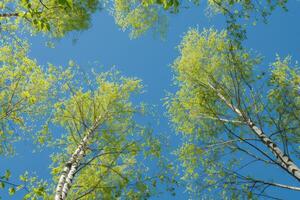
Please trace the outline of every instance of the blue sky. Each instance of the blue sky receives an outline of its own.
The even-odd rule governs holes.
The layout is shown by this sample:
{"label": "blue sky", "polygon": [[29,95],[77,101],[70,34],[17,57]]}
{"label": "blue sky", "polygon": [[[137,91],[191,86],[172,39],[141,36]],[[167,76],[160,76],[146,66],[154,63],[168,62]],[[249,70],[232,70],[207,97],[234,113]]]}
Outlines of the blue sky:
{"label": "blue sky", "polygon": [[[176,47],[180,42],[185,32],[191,27],[198,27],[199,29],[208,28],[212,26],[220,30],[224,25],[222,16],[216,16],[210,19],[203,14],[204,5],[193,9],[184,10],[178,15],[171,16],[169,23],[168,34],[166,40],[164,41],[154,37],[151,31],[137,39],[130,40],[127,33],[122,32],[115,24],[113,18],[105,12],[99,12],[94,15],[91,29],[80,33],[72,34],[56,43],[56,48],[51,49],[44,46],[45,40],[41,37],[33,37],[29,39],[32,44],[30,55],[44,65],[48,62],[58,65],[67,65],[70,58],[80,65],[84,71],[90,71],[91,67],[96,68],[100,65],[109,67],[116,66],[125,76],[135,76],[143,80],[146,92],[139,98],[144,102],[157,105],[158,112],[160,113],[160,125],[154,125],[154,131],[171,136],[171,143],[175,146],[181,141],[173,132],[169,125],[167,120],[163,115],[165,111],[162,105],[166,91],[174,91],[172,84],[172,73],[170,65],[179,54]],[[267,65],[275,60],[276,53],[282,56],[292,55],[294,60],[300,60],[300,28],[299,24],[300,16],[300,1],[293,1],[288,4],[289,13],[278,10],[271,16],[268,24],[259,23],[255,26],[248,27],[248,38],[245,45],[266,57],[263,65]],[[33,145],[29,142],[23,142],[18,145],[17,151],[18,155],[12,158],[0,158],[1,169],[11,168],[13,174],[20,174],[26,170],[30,169],[34,171],[41,177],[49,178],[49,171],[48,166],[50,162],[49,155],[51,151],[49,150],[38,153],[32,153]],[[187,194],[183,193],[183,190],[179,190],[179,194],[174,198],[167,196],[163,196],[162,199],[188,199]],[[284,199],[296,199],[296,193],[284,192]],[[78,39],[77,43],[73,44],[72,39],[75,35]],[[258,169],[262,173],[266,173],[266,169]],[[287,183],[296,184],[291,179]]]}

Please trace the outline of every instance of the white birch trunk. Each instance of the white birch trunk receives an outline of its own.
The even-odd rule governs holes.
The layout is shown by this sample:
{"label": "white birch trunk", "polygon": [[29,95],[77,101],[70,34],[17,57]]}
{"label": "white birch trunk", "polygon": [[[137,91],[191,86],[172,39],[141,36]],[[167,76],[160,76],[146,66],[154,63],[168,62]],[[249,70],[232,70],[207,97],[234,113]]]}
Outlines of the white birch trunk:
{"label": "white birch trunk", "polygon": [[67,196],[68,192],[71,187],[73,179],[81,160],[85,157],[85,153],[87,149],[90,140],[94,135],[96,130],[99,126],[101,123],[101,118],[103,117],[99,116],[95,121],[92,127],[88,130],[86,135],[82,140],[77,148],[72,155],[68,162],[66,163],[57,185],[55,195],[55,200],[65,200]]}
{"label": "white birch trunk", "polygon": [[278,163],[289,173],[299,181],[300,181],[300,170],[296,164],[286,155],[285,155],[279,147],[263,132],[263,130],[256,126],[250,119],[243,115],[241,111],[225,98],[214,86],[209,83],[209,87],[213,89],[217,94],[221,100],[225,102],[228,107],[239,116],[244,119],[246,123],[249,127],[260,139],[268,148],[274,155],[276,158]]}

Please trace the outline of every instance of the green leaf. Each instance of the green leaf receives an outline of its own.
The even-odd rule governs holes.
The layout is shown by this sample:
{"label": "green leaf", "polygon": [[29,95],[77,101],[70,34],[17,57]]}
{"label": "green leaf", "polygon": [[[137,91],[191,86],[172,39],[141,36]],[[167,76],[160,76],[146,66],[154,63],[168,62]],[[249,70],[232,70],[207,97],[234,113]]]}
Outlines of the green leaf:
{"label": "green leaf", "polygon": [[6,170],[5,173],[4,178],[7,180],[9,180],[10,176],[11,178],[11,174],[10,170]]}
{"label": "green leaf", "polygon": [[16,191],[18,191],[24,188],[24,185],[19,185],[18,187],[17,185]]}
{"label": "green leaf", "polygon": [[10,188],[9,189],[9,195],[14,195],[15,193],[15,189],[16,188],[12,187]]}
{"label": "green leaf", "polygon": [[31,193],[27,193],[23,198],[23,200],[27,200],[31,198],[32,194],[31,196]]}

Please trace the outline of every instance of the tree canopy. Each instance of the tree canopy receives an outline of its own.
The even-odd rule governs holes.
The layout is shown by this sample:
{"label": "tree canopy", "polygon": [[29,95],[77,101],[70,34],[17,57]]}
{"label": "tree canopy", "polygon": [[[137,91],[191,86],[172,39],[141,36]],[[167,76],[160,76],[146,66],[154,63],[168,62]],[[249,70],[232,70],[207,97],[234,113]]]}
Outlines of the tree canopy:
{"label": "tree canopy", "polygon": [[1,85],[0,96],[1,107],[0,110],[1,134],[0,154],[8,154],[13,152],[12,142],[23,136],[17,136],[16,132],[22,131],[29,132],[34,128],[32,122],[36,117],[43,117],[47,111],[48,107],[49,94],[51,94],[53,85],[55,79],[52,74],[47,73],[47,70],[38,65],[36,61],[27,56],[28,50],[28,43],[21,40],[7,39],[4,38],[1,42],[0,53],[0,68],[1,72],[0,85]]}
{"label": "tree canopy", "polygon": [[[222,198],[239,199],[245,196],[251,197],[264,194],[265,186],[273,181],[262,180],[254,174],[243,172],[243,168],[255,162],[260,162],[266,167],[281,167],[291,176],[299,181],[299,169],[292,160],[291,155],[298,155],[297,141],[299,105],[299,67],[291,65],[290,58],[281,59],[277,58],[268,71],[263,77],[258,76],[254,71],[259,66],[261,58],[231,45],[227,37],[226,31],[218,32],[212,29],[200,33],[193,28],[185,36],[179,48],[181,55],[176,60],[173,65],[179,90],[175,94],[168,97],[167,105],[171,120],[174,124],[177,131],[181,133],[185,141],[177,152],[179,157],[186,172],[183,177],[187,182],[190,190],[205,194],[209,191],[216,190]],[[261,86],[263,78],[268,86]]]}
{"label": "tree canopy", "polygon": [[[163,36],[166,34],[166,30],[169,13],[174,14],[179,13],[181,10],[200,5],[200,0],[187,1],[171,0],[143,0],[139,1],[133,0],[87,0],[35,0],[31,1],[27,0],[4,0],[0,5],[0,9],[1,31],[15,31],[19,29],[25,29],[31,33],[35,33],[39,32],[48,33],[53,37],[61,38],[66,34],[73,31],[79,31],[87,29],[91,26],[91,15],[102,8],[107,10],[114,16],[116,24],[123,30],[129,30],[131,38],[136,38],[150,29],[153,28]],[[225,16],[227,29],[232,41],[239,43],[246,38],[246,31],[245,26],[249,20],[254,24],[261,19],[266,22],[269,15],[278,7],[287,10],[286,4],[288,0],[260,1],[232,1],[208,0],[206,3],[208,15],[221,14]]]}
{"label": "tree canopy", "polygon": [[[13,130],[18,129],[26,131],[38,143],[42,145],[47,144],[57,148],[56,152],[52,156],[53,163],[51,166],[52,170],[53,182],[47,183],[25,174],[20,177],[21,184],[9,183],[10,171],[1,178],[2,187],[10,186],[10,193],[14,194],[17,190],[29,191],[25,194],[24,199],[51,199],[58,195],[57,199],[64,199],[67,195],[72,199],[76,198],[93,199],[103,198],[108,199],[115,198],[138,199],[147,198],[156,194],[156,185],[165,180],[171,184],[172,180],[172,174],[162,170],[166,164],[161,154],[161,145],[158,137],[153,135],[151,130],[147,127],[137,123],[133,118],[137,115],[147,115],[147,108],[142,104],[133,104],[130,100],[133,93],[137,94],[142,90],[141,80],[134,78],[127,78],[122,76],[115,70],[87,76],[79,71],[78,67],[71,62],[69,67],[65,69],[48,64],[48,71],[43,71],[41,67],[28,57],[25,46],[14,49],[13,54],[11,47],[6,46],[1,49],[2,61],[1,69],[3,74],[1,99],[2,107],[1,154],[12,153],[13,141],[27,136],[17,134]],[[141,161],[145,159],[157,160],[157,170],[151,174],[147,174],[147,166]],[[58,130],[62,132],[60,138],[52,139]],[[62,181],[62,172],[67,175]],[[37,119],[42,119],[42,127]],[[56,192],[51,188],[57,185]],[[26,126],[28,122],[31,126]],[[168,170],[172,170],[170,165]]]}
{"label": "tree canopy", "polygon": [[[13,179],[14,169],[0,169],[0,200],[5,192],[13,198],[54,200],[75,199],[139,199],[162,198],[166,192],[174,196],[183,189],[191,199],[279,199],[267,189],[276,188],[299,192],[300,170],[299,166],[300,118],[300,68],[291,56],[282,57],[276,55],[273,62],[266,68],[262,56],[245,46],[248,25],[261,21],[267,23],[270,15],[278,8],[287,11],[288,2],[284,0],[253,1],[249,0],[209,0],[205,2],[176,0],[5,0],[0,3],[0,157],[14,156],[19,141],[29,140],[40,150],[50,149],[50,174],[45,178],[28,171]],[[73,32],[89,29],[92,24],[92,15],[98,11],[108,11],[120,29],[129,32],[131,38],[137,38],[151,29],[165,35],[169,19],[193,7],[198,7],[205,3],[207,15],[221,15],[225,18],[222,31],[215,28],[190,28],[184,35],[178,47],[179,55],[172,64],[174,86],[163,100],[166,112],[160,109],[157,115],[147,103],[140,101],[144,91],[143,81],[133,76],[124,76],[115,68],[104,68],[97,65],[95,70],[86,71],[72,59],[67,65],[42,64],[30,55],[32,37],[63,38]],[[171,136],[156,132],[150,124],[157,118],[169,119]],[[282,173],[295,182],[284,183],[267,173],[263,176],[255,172],[260,169]],[[176,140],[173,150],[168,145]],[[166,51],[163,57],[170,57]]]}
{"label": "tree canopy", "polygon": [[100,9],[101,1],[95,0],[87,0],[89,1],[81,0],[49,0],[45,1],[41,0],[5,0],[0,3],[1,15],[0,13],[1,25],[1,31],[15,31],[19,29],[28,31],[33,34],[38,32],[49,33],[51,36],[60,38],[71,31],[80,31],[89,28],[91,24],[91,14]]}

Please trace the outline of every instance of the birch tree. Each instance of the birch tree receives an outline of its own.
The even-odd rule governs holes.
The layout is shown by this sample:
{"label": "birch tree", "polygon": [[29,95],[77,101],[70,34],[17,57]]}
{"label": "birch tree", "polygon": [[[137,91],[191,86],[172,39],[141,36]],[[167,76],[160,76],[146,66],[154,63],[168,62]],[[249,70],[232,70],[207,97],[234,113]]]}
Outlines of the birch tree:
{"label": "birch tree", "polygon": [[53,162],[51,166],[53,181],[44,181],[27,173],[21,175],[18,183],[9,182],[10,170],[0,177],[0,181],[9,187],[9,194],[14,196],[16,191],[22,190],[23,199],[117,199],[121,198],[128,199],[146,199],[158,195],[164,190],[169,190],[174,196],[174,187],[176,182],[173,176],[173,165],[161,155],[161,137],[154,135],[151,129],[136,122],[136,118],[148,114],[146,105],[132,102],[133,95],[142,92],[141,80],[134,78],[127,78],[122,76],[115,70],[95,74],[89,76],[78,71],[79,69],[70,62],[71,66],[66,68],[50,66],[50,73],[57,78],[55,84],[57,92],[49,103],[52,110],[47,111],[53,114],[45,125],[44,129],[35,135],[39,143],[54,146],[54,151],[51,157]]}
{"label": "birch tree", "polygon": [[[290,56],[284,59],[278,57],[268,70],[260,66],[261,58],[250,52],[233,45],[229,39],[226,31],[218,32],[212,29],[200,32],[192,28],[184,37],[179,48],[181,54],[176,60],[173,65],[176,81],[179,88],[177,92],[168,96],[166,103],[170,118],[180,136],[184,138],[183,144],[176,152],[185,172],[182,179],[186,181],[188,190],[198,197],[214,197],[218,195],[225,199],[258,198],[274,198],[273,193],[268,193],[268,189],[274,187],[281,189],[300,191],[299,182],[300,178],[298,162],[299,150],[298,146],[300,126],[299,115],[299,81],[300,75],[298,66],[292,64]],[[278,171],[293,179],[295,186],[279,182],[274,171]],[[254,173],[262,167],[266,170],[265,176]]]}
{"label": "birch tree", "polygon": [[[55,200],[70,199],[115,199],[119,198],[134,199],[146,199],[155,194],[156,183],[164,179],[168,173],[157,170],[152,176],[148,171],[145,160],[151,158],[158,160],[160,156],[160,143],[158,139],[152,136],[152,132],[135,122],[134,117],[138,113],[143,114],[144,107],[133,104],[130,100],[133,93],[138,93],[142,88],[140,80],[133,78],[128,78],[122,77],[113,72],[99,74],[96,78],[95,83],[91,83],[87,89],[81,88],[73,88],[74,84],[66,87],[70,93],[70,97],[56,104],[55,122],[61,125],[67,132],[57,143],[63,146],[63,152],[53,155],[53,166],[52,171],[56,181]],[[156,168],[159,169],[159,163]]]}
{"label": "birch tree", "polygon": [[[0,156],[13,156],[15,153],[15,143],[21,140],[27,140],[31,139],[36,142],[43,143],[45,138],[41,131],[50,114],[51,107],[51,103],[56,93],[55,84],[60,76],[56,74],[50,73],[52,67],[46,68],[39,65],[36,60],[28,57],[29,48],[29,44],[25,41],[17,37],[9,37],[2,35],[0,42]],[[20,175],[20,181],[12,180],[11,176],[14,172],[13,169],[4,169],[2,166],[0,174],[0,185],[1,195],[6,188],[10,194],[14,195],[17,190],[20,190],[28,192],[32,191],[39,192],[39,188],[45,187],[43,182],[35,181],[35,177],[29,177],[27,173]]]}

